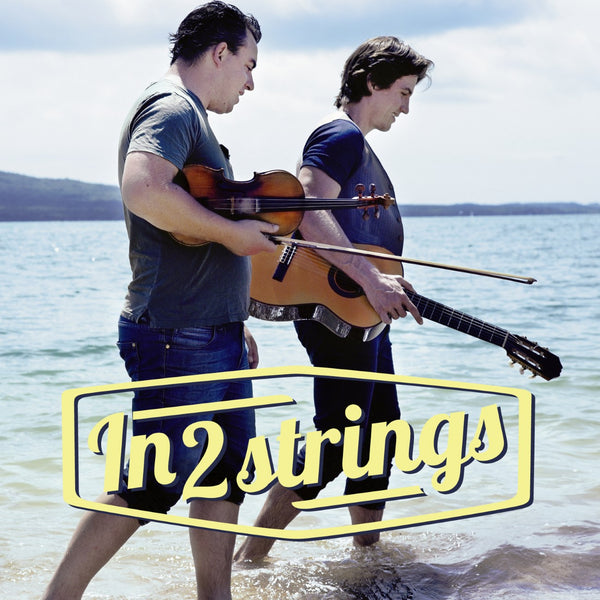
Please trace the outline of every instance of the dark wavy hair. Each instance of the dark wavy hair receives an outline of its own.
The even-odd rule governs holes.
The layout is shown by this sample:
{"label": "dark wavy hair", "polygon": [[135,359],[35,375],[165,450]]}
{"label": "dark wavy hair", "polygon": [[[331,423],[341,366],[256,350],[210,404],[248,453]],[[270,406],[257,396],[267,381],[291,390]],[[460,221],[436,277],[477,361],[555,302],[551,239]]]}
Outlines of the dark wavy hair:
{"label": "dark wavy hair", "polygon": [[236,7],[227,3],[215,0],[201,6],[189,13],[181,23],[176,33],[170,35],[171,48],[171,65],[180,58],[189,64],[193,63],[210,48],[222,42],[226,42],[229,50],[235,54],[241,46],[245,44],[248,29],[251,32],[256,42],[260,41],[262,35],[259,23],[252,15],[246,15]]}
{"label": "dark wavy hair", "polygon": [[428,72],[433,68],[433,62],[419,54],[406,43],[393,36],[380,36],[369,40],[360,45],[346,61],[343,71],[340,91],[335,101],[335,106],[339,108],[349,103],[359,102],[363,97],[371,95],[367,85],[369,81],[375,86],[382,89],[387,89],[399,78],[409,75],[416,75],[418,82],[425,78],[429,78]]}

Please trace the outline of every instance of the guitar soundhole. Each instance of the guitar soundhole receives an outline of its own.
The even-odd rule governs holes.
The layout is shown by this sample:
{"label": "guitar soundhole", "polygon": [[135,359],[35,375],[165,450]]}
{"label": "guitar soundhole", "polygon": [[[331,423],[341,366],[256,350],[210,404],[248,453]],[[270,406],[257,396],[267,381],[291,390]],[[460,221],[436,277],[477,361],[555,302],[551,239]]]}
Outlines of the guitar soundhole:
{"label": "guitar soundhole", "polygon": [[361,287],[342,271],[334,267],[329,269],[328,277],[328,281],[331,288],[339,295],[346,298],[356,298],[362,296],[364,292]]}

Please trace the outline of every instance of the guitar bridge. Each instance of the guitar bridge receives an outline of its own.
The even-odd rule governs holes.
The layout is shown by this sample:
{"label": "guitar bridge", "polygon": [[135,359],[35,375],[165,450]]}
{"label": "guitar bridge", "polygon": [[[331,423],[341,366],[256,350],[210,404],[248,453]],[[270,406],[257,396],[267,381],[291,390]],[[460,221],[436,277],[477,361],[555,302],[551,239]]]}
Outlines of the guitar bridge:
{"label": "guitar bridge", "polygon": [[281,254],[279,258],[279,261],[277,266],[272,277],[276,281],[282,282],[293,259],[297,250],[297,246],[285,245]]}

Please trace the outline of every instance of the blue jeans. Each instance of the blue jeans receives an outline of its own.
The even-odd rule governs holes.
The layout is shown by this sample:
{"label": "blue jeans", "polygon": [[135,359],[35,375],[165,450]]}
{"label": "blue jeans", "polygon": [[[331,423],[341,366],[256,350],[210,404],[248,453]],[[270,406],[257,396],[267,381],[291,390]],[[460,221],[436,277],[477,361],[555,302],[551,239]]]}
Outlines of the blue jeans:
{"label": "blue jeans", "polygon": [[[400,418],[396,385],[373,382],[322,378],[315,378],[314,384],[315,428],[323,432],[333,428],[343,431],[346,426],[355,425],[345,417],[345,408],[352,403],[362,408],[364,418],[362,422],[362,464],[367,463],[370,444],[370,424],[380,422],[389,422]],[[338,337],[316,321],[297,321],[295,325],[298,336],[314,366],[393,374],[394,370],[388,327],[373,340],[366,342]],[[295,490],[301,498],[306,500],[315,498],[324,487],[342,472],[342,446],[327,444],[323,450],[321,485],[304,487]],[[379,477],[371,477],[359,481],[346,479],[345,494],[387,490],[392,460],[388,458],[386,475]],[[297,473],[304,469],[304,448],[301,448]],[[363,506],[372,509],[382,509],[386,503],[378,502]]]}
{"label": "blue jeans", "polygon": [[[182,441],[183,430],[189,425],[201,421],[213,421],[219,424],[225,435],[226,448],[219,461],[201,481],[201,485],[216,485],[226,478],[229,482],[229,494],[226,499],[240,505],[244,496],[236,483],[236,476],[241,469],[250,437],[255,437],[254,410],[241,410],[194,414],[154,420],[133,421],[133,435],[147,436],[159,432],[165,434],[171,441],[171,471],[178,473],[175,481],[167,486],[157,482],[154,476],[154,452],[149,453],[144,487],[140,490],[122,490],[119,495],[126,500],[130,508],[166,513],[179,499],[188,478],[200,460],[206,446],[207,432],[200,427],[195,434],[196,446],[189,448]],[[212,327],[177,329],[153,328],[143,323],[136,323],[121,317],[119,324],[119,336],[118,347],[130,377],[134,381],[229,371],[248,368],[248,363],[242,323],[235,323]],[[208,382],[134,391],[133,411],[248,398],[252,396],[251,380]]]}

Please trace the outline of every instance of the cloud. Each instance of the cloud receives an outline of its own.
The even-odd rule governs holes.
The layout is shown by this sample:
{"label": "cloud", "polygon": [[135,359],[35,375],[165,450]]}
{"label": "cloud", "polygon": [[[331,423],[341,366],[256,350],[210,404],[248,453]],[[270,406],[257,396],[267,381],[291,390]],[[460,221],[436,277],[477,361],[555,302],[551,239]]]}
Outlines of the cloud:
{"label": "cloud", "polygon": [[505,27],[458,30],[417,40],[436,61],[432,89],[415,97],[413,113],[403,122],[400,143],[406,142],[411,146],[398,157],[392,137],[376,136],[381,153],[390,159],[394,175],[407,202],[416,203],[483,202],[571,201],[599,202],[591,174],[599,157],[600,121],[596,116],[596,107],[600,100],[600,43],[592,28],[598,9],[590,3],[577,1],[570,3],[556,2],[553,11],[544,16]]}
{"label": "cloud", "polygon": [[[505,24],[518,21],[545,4],[545,0],[402,0],[380,0],[374,4],[371,0],[295,0],[241,0],[235,3],[245,12],[252,12],[261,21],[267,44],[285,48],[331,48],[385,33],[409,37],[426,33],[441,32],[455,28]],[[164,42],[190,8],[189,2],[182,0],[101,0],[89,3],[72,0],[51,3],[46,0],[21,0],[10,4],[4,9],[0,29],[0,49],[11,50],[39,49],[72,52],[95,52]]]}
{"label": "cloud", "polygon": [[[597,162],[600,125],[595,113],[600,99],[600,43],[594,28],[600,8],[593,0],[553,0],[547,2],[524,2],[526,15],[489,16],[487,25],[460,26],[458,21],[446,30],[410,36],[410,43],[436,63],[431,88],[416,91],[409,116],[402,116],[389,133],[368,136],[394,181],[399,199],[405,203],[501,202],[516,201],[598,201],[593,162]],[[116,146],[121,124],[134,99],[149,82],[161,76],[169,64],[167,35],[189,7],[177,0],[171,3],[145,2],[149,21],[158,21],[168,4],[169,19],[164,18],[159,34],[152,43],[112,47],[109,43],[103,51],[30,49],[0,52],[0,66],[6,86],[1,102],[0,128],[10,144],[4,144],[0,158],[0,170],[45,177],[61,177],[116,184]],[[279,167],[292,172],[310,127],[330,109],[337,91],[342,64],[349,53],[366,35],[345,36],[333,45],[322,44],[314,29],[305,25],[300,30],[305,43],[276,44],[269,41],[269,29],[259,47],[259,67],[255,72],[256,90],[246,95],[230,115],[210,117],[218,136],[230,148],[237,178],[248,178],[252,173]],[[320,8],[317,3],[281,3],[269,18],[284,33],[310,21],[310,11]],[[109,19],[125,28],[138,16],[142,4],[137,0],[127,9],[114,0]],[[279,3],[263,0],[239,2],[239,6],[258,15]],[[347,11],[362,11],[358,24],[370,18],[371,10],[352,0]],[[454,2],[455,6],[478,11],[482,2]],[[74,20],[71,28],[91,29]],[[418,3],[433,7],[433,0]],[[90,6],[90,20],[97,10]]]}
{"label": "cloud", "polygon": [[13,52],[0,54],[0,70],[10,83],[9,92],[2,95],[0,117],[0,127],[5,141],[0,156],[0,170],[44,177],[68,178],[111,184],[116,184],[116,151],[117,139],[122,122],[133,100],[149,82],[161,76],[168,63],[168,54],[162,45],[101,54],[63,53],[52,51]]}
{"label": "cloud", "polygon": [[43,0],[21,0],[9,4],[3,10],[3,17],[0,23],[0,50],[51,50],[69,53],[110,51],[120,48],[167,42],[169,33],[177,27],[182,15],[189,10],[189,4],[178,0],[167,2],[141,2],[137,0],[98,0],[94,2],[81,2],[77,0],[62,0],[58,2],[50,2]]}
{"label": "cloud", "polygon": [[[430,89],[417,88],[409,116],[402,116],[389,133],[368,136],[396,183],[397,196],[405,203],[573,201],[594,202],[599,200],[591,174],[598,159],[599,120],[595,116],[600,96],[600,45],[592,24],[599,9],[592,3],[577,0],[567,3],[555,2],[548,11],[508,25],[458,28],[441,34],[417,36],[410,43],[436,63]],[[277,166],[292,170],[311,125],[330,108],[337,89],[342,62],[354,46],[348,45],[334,51],[275,52],[260,60],[266,72],[246,105],[222,120],[222,134],[234,142],[236,165],[246,174],[251,164],[274,167],[273,158],[277,157]],[[236,133],[269,123],[259,143],[251,136]]]}
{"label": "cloud", "polygon": [[[409,39],[426,34],[437,33],[465,27],[498,26],[519,21],[538,10],[544,1],[533,2],[525,0],[430,0],[381,0],[374,2],[359,0],[322,2],[318,0],[306,0],[302,2],[287,3],[292,8],[275,23],[267,21],[267,26],[274,26],[270,33],[271,42],[290,48],[306,48],[307,44],[319,47],[333,47],[347,44],[356,45],[361,41],[377,35],[387,34]],[[290,22],[294,22],[294,27],[289,27]]]}

